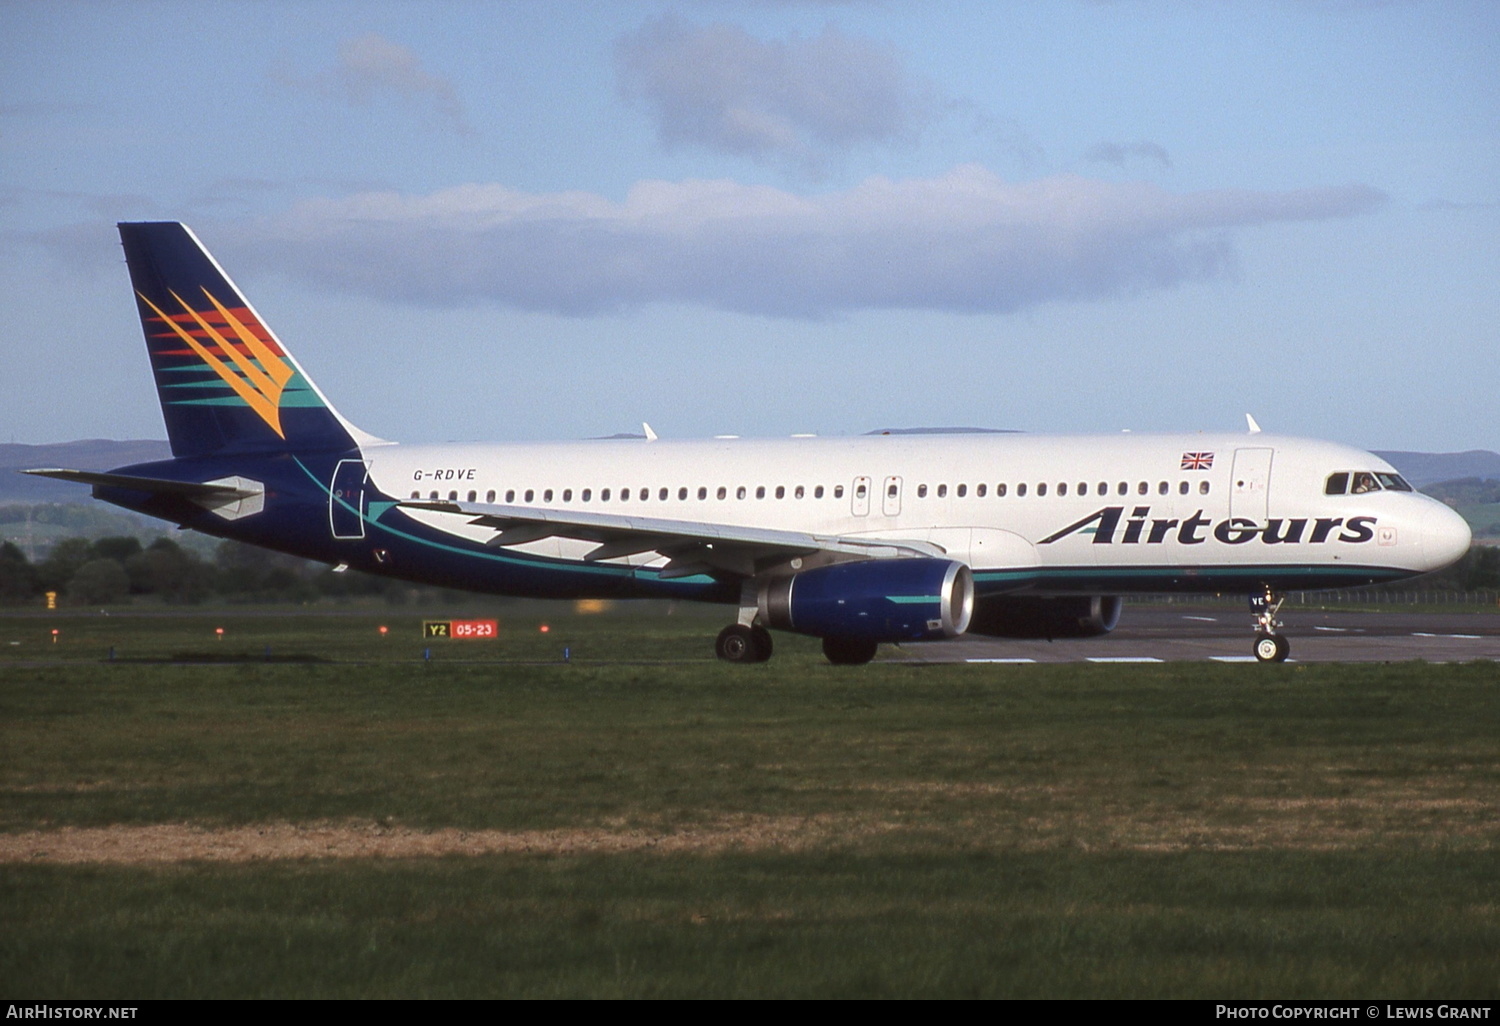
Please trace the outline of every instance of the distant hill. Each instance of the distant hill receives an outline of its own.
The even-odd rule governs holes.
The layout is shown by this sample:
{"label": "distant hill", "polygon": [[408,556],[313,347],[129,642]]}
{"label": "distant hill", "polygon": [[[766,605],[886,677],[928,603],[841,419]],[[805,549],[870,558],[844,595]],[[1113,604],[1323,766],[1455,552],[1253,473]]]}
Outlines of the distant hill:
{"label": "distant hill", "polygon": [[1377,451],[1373,454],[1391,463],[1414,487],[1421,489],[1430,484],[1461,479],[1500,480],[1500,453],[1486,450],[1471,450],[1457,453],[1430,453],[1391,451]]}
{"label": "distant hill", "polygon": [[138,440],[120,441],[93,439],[41,445],[0,444],[0,502],[38,503],[49,502],[84,502],[89,500],[90,490],[87,486],[17,473],[21,469],[54,468],[85,470],[106,470],[123,465],[170,458],[170,448],[166,440]]}

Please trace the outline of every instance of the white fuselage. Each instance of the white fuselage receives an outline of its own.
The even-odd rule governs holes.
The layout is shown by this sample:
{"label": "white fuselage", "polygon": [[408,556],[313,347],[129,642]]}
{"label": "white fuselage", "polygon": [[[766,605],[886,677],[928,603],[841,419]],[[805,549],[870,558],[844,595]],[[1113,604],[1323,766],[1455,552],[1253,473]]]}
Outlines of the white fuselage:
{"label": "white fuselage", "polygon": [[[1335,443],[1258,434],[1059,436],[964,434],[902,434],[823,439],[666,441],[633,439],[510,445],[373,446],[364,450],[373,485],[392,497],[624,515],[714,524],[931,543],[972,568],[983,585],[985,571],[1043,570],[1026,585],[1043,591],[1096,591],[1102,576],[1122,590],[1158,590],[1163,574],[1180,567],[1182,580],[1165,587],[1180,591],[1200,568],[1379,568],[1401,577],[1442,567],[1461,556],[1469,542],[1468,528],[1449,508],[1416,492],[1384,490],[1363,494],[1325,494],[1330,474],[1395,471],[1370,453]],[[580,561],[594,544],[552,536],[517,548],[531,555]],[[481,542],[495,532],[441,513],[410,513],[440,530]],[[658,553],[645,551],[614,561],[644,568],[666,562]],[[1132,568],[1153,568],[1131,587]]]}

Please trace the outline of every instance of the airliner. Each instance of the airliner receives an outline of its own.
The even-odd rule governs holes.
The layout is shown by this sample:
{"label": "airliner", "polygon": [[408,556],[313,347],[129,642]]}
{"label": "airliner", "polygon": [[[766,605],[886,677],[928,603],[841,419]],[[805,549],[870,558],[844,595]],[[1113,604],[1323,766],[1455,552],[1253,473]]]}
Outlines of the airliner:
{"label": "airliner", "polygon": [[189,228],[175,221],[118,225],[173,458],[98,472],[43,467],[28,472],[88,484],[99,499],[201,532],[369,573],[478,592],[549,598],[659,598],[721,603],[736,611],[715,641],[719,659],[752,664],[771,657],[773,629],[818,637],[830,663],[868,663],[880,644],[943,640],[971,634],[1028,639],[1106,635],[1119,621],[1123,596],[1153,593],[1231,593],[1251,596],[1256,659],[1283,662],[1290,650],[1277,615],[1287,593],[1398,580],[1446,567],[1466,553],[1472,537],[1463,518],[1416,491],[1385,461],[1345,444],[1263,434],[1250,417],[1246,434],[1067,436],[891,433],[835,438],[669,440],[655,436],[533,444],[403,445],[365,434],[340,415]]}

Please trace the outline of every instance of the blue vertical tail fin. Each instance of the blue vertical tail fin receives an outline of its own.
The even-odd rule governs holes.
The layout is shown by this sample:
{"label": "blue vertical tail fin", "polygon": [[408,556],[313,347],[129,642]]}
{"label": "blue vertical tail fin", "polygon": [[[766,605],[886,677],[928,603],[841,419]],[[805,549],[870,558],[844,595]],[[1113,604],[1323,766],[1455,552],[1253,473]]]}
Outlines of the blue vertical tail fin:
{"label": "blue vertical tail fin", "polygon": [[188,227],[176,222],[118,224],[173,455],[179,458],[238,452],[341,452],[355,448],[358,432],[336,412]]}

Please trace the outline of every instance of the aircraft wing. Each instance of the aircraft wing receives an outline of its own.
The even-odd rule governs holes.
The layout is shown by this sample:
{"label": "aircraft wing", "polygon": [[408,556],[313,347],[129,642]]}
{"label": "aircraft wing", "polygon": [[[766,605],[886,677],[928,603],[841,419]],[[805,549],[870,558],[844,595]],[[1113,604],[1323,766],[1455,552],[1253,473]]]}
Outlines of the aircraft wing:
{"label": "aircraft wing", "polygon": [[405,500],[397,504],[402,508],[464,516],[469,523],[493,528],[498,533],[486,543],[493,546],[512,546],[554,537],[598,543],[584,558],[592,562],[655,551],[669,558],[660,572],[664,580],[719,570],[749,576],[790,559],[827,553],[835,561],[944,555],[942,547],[925,541],[838,536],[631,515],[438,500]]}

